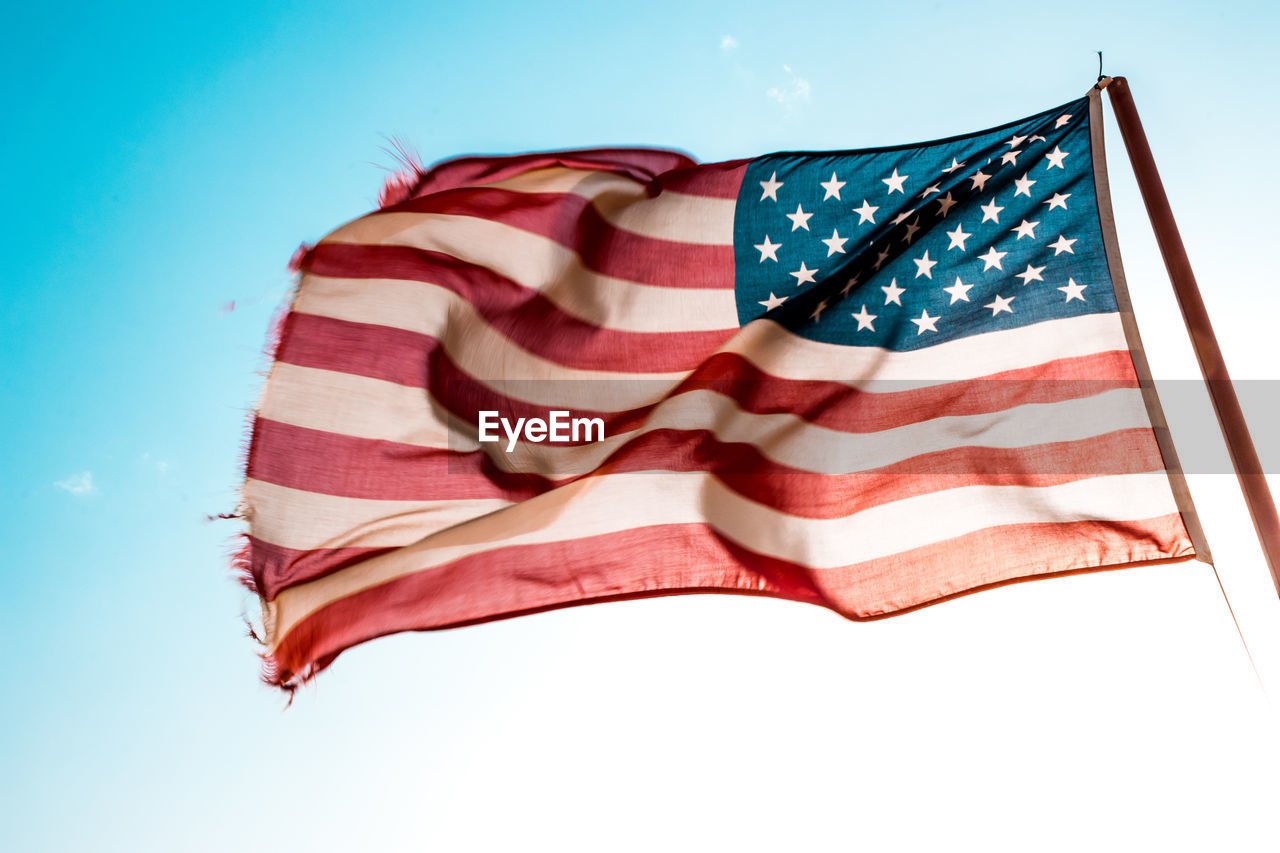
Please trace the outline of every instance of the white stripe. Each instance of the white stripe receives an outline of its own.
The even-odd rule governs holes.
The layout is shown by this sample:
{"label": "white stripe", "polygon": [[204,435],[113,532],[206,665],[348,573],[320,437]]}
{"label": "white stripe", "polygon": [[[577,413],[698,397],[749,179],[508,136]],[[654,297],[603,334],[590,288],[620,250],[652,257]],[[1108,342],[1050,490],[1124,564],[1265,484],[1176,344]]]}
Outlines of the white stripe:
{"label": "white stripe", "polygon": [[541,294],[570,315],[604,328],[643,332],[699,331],[736,328],[739,323],[734,293],[732,288],[707,289],[648,285],[599,274],[586,268],[576,253],[547,238],[494,221],[474,217],[441,214],[385,213],[364,217],[338,229],[320,242],[399,245],[440,252],[489,269]]}
{"label": "white stripe", "polygon": [[473,450],[479,446],[457,427],[451,433],[447,413],[421,388],[405,386],[377,379],[277,362],[265,387],[258,413],[264,418],[295,426],[338,433],[358,438],[390,441],[430,448],[451,448],[462,451]]}
{"label": "white stripe", "polygon": [[[1122,323],[1115,313],[1081,315],[956,339],[921,349],[899,352],[884,348],[823,343],[799,336],[774,321],[762,319],[746,325],[717,351],[740,354],[768,374],[790,379],[835,381],[870,390],[889,390],[893,382],[910,383],[911,388],[975,378],[1061,359],[1127,349]],[[304,313],[407,330],[438,338],[460,304],[468,307],[467,321],[486,323],[463,298],[443,287],[419,282],[384,279],[346,279],[306,275],[294,308]],[[505,369],[529,354],[506,339],[494,344],[510,349],[499,360]],[[594,378],[637,378],[635,373],[591,371]]]}
{"label": "white stripe", "polygon": [[[749,443],[770,460],[805,472],[839,475],[871,471],[929,453],[964,447],[1010,449],[1084,440],[1122,430],[1151,428],[1140,389],[1116,389],[1085,398],[1019,406],[996,412],[962,416],[944,416],[870,433],[839,431],[815,425],[792,413],[756,414],[742,411],[732,399],[711,391],[688,392],[666,400],[655,409],[642,428],[605,437],[604,441],[578,446],[520,442],[508,454],[505,442],[480,444],[498,468],[513,472],[536,473],[556,480],[586,474],[598,468],[621,445],[644,434],[660,430],[708,430],[722,443]],[[1078,474],[1101,473],[1086,469]],[[468,430],[467,444],[475,433]]]}
{"label": "white stripe", "polygon": [[529,172],[496,182],[476,185],[526,193],[567,193],[590,199],[601,216],[614,227],[650,238],[703,245],[733,245],[733,228],[736,200],[698,196],[667,190],[652,198],[647,195],[646,185],[610,172],[553,167]]}
{"label": "white stripe", "polygon": [[898,352],[878,347],[845,346],[814,341],[794,334],[772,320],[753,321],[722,347],[721,351],[738,353],[769,374],[789,379],[833,381],[868,390],[893,391],[895,383],[906,383],[902,387],[919,387],[971,379],[1042,364],[1057,359],[1085,356],[1110,351],[1128,351],[1119,315],[1106,313],[1077,316],[960,338],[917,350]]}
{"label": "white stripe", "polygon": [[[406,330],[438,339],[457,367],[498,393],[537,406],[615,412],[656,404],[691,372],[638,373],[572,368],[530,353],[493,328],[467,301],[447,289],[414,281],[332,279],[308,275],[293,308],[297,312]],[[896,352],[881,348],[840,346],[807,340],[766,319],[747,325],[718,351],[739,354],[767,374],[788,379],[833,381],[873,393],[921,388],[1001,373],[1059,359],[1125,349],[1123,330],[1115,314],[1081,316],[954,340],[921,350]]]}
{"label": "white stripe", "polygon": [[511,506],[511,502],[499,499],[462,499],[446,501],[392,501],[337,497],[295,489],[248,478],[241,493],[255,538],[281,546],[302,550],[349,547],[376,547],[411,543],[454,526]]}
{"label": "white stripe", "polygon": [[359,285],[349,280],[305,281],[292,308],[296,312],[364,323],[382,319],[436,339],[458,368],[497,392],[533,404],[603,411],[624,411],[653,403],[687,376],[688,372],[648,373],[626,373],[580,369],[549,361],[518,346],[488,323],[469,302],[447,289],[415,282],[412,286],[420,298],[406,303],[391,303],[363,298],[352,292]]}
{"label": "white stripe", "polygon": [[542,193],[557,192],[570,193],[591,199],[603,218],[615,227],[648,237],[670,241],[709,245],[733,245],[733,228],[736,200],[698,196],[667,190],[652,198],[647,197],[645,185],[616,174],[552,167],[484,185],[519,192]]}
{"label": "white stripe", "polygon": [[951,539],[996,525],[1130,520],[1156,517],[1178,511],[1164,473],[1102,477],[1041,488],[1006,486],[971,486],[907,498],[835,519],[805,519],[783,514],[739,496],[705,472],[618,474],[584,479],[311,582],[285,589],[269,609],[267,622],[273,629],[269,642],[272,647],[303,617],[328,603],[389,580],[497,548],[570,540],[644,527],[705,522],[747,549],[816,569],[830,569],[855,564]]}
{"label": "white stripe", "polygon": [[619,195],[605,195],[596,199],[594,205],[604,219],[618,228],[650,238],[694,244],[732,246],[734,241],[733,228],[736,200],[697,196],[666,190],[654,198],[628,199]]}
{"label": "white stripe", "polygon": [[588,473],[629,440],[657,430],[709,430],[723,443],[751,443],[771,460],[800,470],[833,475],[872,470],[923,454],[959,447],[1013,448],[1081,440],[1122,430],[1151,428],[1139,389],[1120,388],[1076,399],[1022,405],[991,413],[936,417],[875,432],[857,432],[857,423],[842,431],[816,425],[790,413],[756,414],[743,411],[731,398],[709,390],[687,392],[661,401],[638,429],[607,435],[604,441],[578,446],[519,441],[511,453],[506,452],[506,437],[499,443],[477,443],[475,427],[448,416],[425,391],[377,380],[281,364],[276,369],[260,414],[273,420],[332,433],[466,452],[482,448],[500,469],[561,479]]}
{"label": "white stripe", "polygon": [[[1120,320],[1116,314],[1090,314],[961,338],[917,350],[898,352],[879,347],[848,346],[818,342],[794,334],[770,319],[750,322],[716,351],[740,354],[765,373],[786,379],[832,381],[873,392],[916,388],[981,377],[1062,359],[1128,349]],[[353,322],[388,326],[452,341],[475,334],[485,336],[483,363],[467,372],[479,380],[654,380],[674,386],[689,372],[633,373],[564,367],[531,354],[492,328],[465,299],[442,287],[425,283],[383,279],[344,279],[305,275],[294,309],[300,312]],[[552,405],[565,402],[537,394],[528,398],[513,390],[512,396],[532,403]],[[464,347],[446,347],[456,361],[467,360]],[[595,405],[598,411],[618,411],[633,407],[629,402],[616,409]],[[653,400],[662,396],[655,384]]]}

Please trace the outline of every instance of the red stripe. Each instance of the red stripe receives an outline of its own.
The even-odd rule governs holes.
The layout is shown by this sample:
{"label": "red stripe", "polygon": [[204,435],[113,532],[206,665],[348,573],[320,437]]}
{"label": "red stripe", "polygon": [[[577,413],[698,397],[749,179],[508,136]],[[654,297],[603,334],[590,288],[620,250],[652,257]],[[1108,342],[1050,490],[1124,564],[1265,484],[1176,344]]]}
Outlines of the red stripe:
{"label": "red stripe", "polygon": [[389,441],[360,438],[301,427],[259,417],[254,422],[252,448],[246,473],[249,478],[305,491],[363,499],[384,500],[439,501],[481,499],[526,500],[558,485],[537,474],[511,473],[498,468],[487,455],[479,452],[458,452]]}
{"label": "red stripe", "polygon": [[[895,392],[863,393],[835,381],[781,379],[766,373],[735,352],[702,356],[699,367],[666,394],[664,384],[655,380],[633,380],[638,383],[652,383],[652,399],[705,389],[730,397],[746,411],[758,414],[790,413],[816,425],[848,432],[868,433],[938,417],[989,413],[1024,404],[1045,403],[1090,396],[1114,388],[1137,387],[1131,361],[1125,351],[1111,351],[1053,361],[984,377]],[[284,341],[276,358],[285,363],[364,376],[408,386],[431,389],[436,399],[456,416],[475,426],[479,411],[500,411],[505,418],[546,417],[548,409],[498,393],[458,367],[435,338],[404,330],[295,313],[286,318]],[[656,403],[622,412],[597,412],[575,408],[574,417],[599,417],[604,421],[606,436],[640,427]],[[573,353],[574,341],[547,338],[548,349]],[[651,365],[633,363],[632,368],[642,370]],[[555,381],[546,381],[543,388],[552,389]]]}
{"label": "red stripe", "polygon": [[738,197],[742,181],[751,160],[745,159],[697,166],[672,171],[659,176],[656,180],[657,186],[664,190],[671,190],[694,195],[727,199],[734,199]]}
{"label": "red stripe", "polygon": [[668,171],[696,167],[696,162],[685,154],[669,150],[642,148],[601,148],[574,151],[544,152],[507,156],[476,156],[456,158],[434,165],[419,177],[412,193],[414,197],[459,187],[501,181],[533,170],[556,167],[601,171],[625,176],[641,183],[647,183]]}
{"label": "red stripe", "polygon": [[578,254],[587,268],[601,274],[633,282],[675,288],[733,289],[735,285],[734,246],[685,243],[649,237],[614,227],[603,218],[590,200],[574,194],[546,193],[524,193],[495,188],[461,188],[411,200],[395,207],[395,212],[432,213],[468,216],[497,222],[548,238]]}
{"label": "red stripe", "polygon": [[[675,372],[691,370],[733,336],[739,328],[707,331],[665,332],[633,332],[603,328],[568,314],[545,297],[488,269],[463,262],[446,254],[398,246],[368,246],[349,244],[320,244],[307,256],[306,267],[309,273],[337,278],[383,278],[425,282],[442,287],[466,299],[487,322],[514,343],[536,355],[571,367],[622,372]],[[384,327],[371,325],[365,335],[366,347],[377,347],[376,337]]]}
{"label": "red stripe", "polygon": [[[802,470],[768,459],[753,444],[721,442],[708,430],[654,430],[624,443],[588,476],[641,471],[707,471],[746,497],[788,514],[814,518],[841,517],[868,506],[965,485],[1047,486],[1095,476],[1162,471],[1162,460],[1151,429],[1139,427],[1068,442],[1041,443],[1015,448],[993,448],[976,445],[929,452],[861,472],[835,475]],[[347,436],[289,425],[259,417],[255,424],[254,445],[247,471],[249,478],[304,491],[361,499],[410,501],[496,499],[518,502],[581,478],[577,476],[554,480],[538,475],[502,471],[483,451],[461,452]]]}
{"label": "red stripe", "polygon": [[281,684],[316,674],[346,648],[397,631],[439,629],[592,602],[695,592],[747,593],[820,604],[852,619],[877,617],[1012,580],[1192,555],[1192,549],[1179,514],[1126,523],[1083,522],[1001,526],[842,569],[818,571],[746,550],[702,524],[656,526],[555,543],[499,548],[395,579],[332,602],[301,620],[283,639],[271,657],[272,671]]}
{"label": "red stripe", "polygon": [[281,590],[337,571],[373,556],[396,550],[392,547],[361,547],[302,550],[284,547],[249,535],[249,566],[258,593],[268,601],[274,600]]}
{"label": "red stripe", "polygon": [[[708,471],[736,493],[782,512],[809,518],[840,518],[856,511],[926,493],[973,485],[1045,487],[1098,475],[1162,471],[1162,459],[1150,429],[1122,431],[1085,440],[1014,449],[960,448],[926,454],[866,472],[834,476],[801,471],[766,459],[752,445],[719,443],[707,432],[654,431],[625,444],[593,475],[650,470]],[[493,498],[520,501],[576,478],[554,482],[540,476],[504,473],[481,453],[458,453],[352,438],[258,419],[248,477],[288,487],[355,498],[406,500]],[[249,561],[258,588],[270,601],[282,588],[333,572],[350,562],[352,549],[297,551],[288,548],[289,558],[279,556],[285,549],[276,549],[260,556],[255,548]]]}

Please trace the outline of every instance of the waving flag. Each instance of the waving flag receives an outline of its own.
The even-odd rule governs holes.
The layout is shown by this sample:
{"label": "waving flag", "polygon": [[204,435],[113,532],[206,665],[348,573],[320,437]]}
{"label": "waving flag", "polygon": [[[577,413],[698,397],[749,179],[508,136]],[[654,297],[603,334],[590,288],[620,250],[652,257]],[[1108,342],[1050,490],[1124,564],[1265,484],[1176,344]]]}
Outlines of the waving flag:
{"label": "waving flag", "polygon": [[1195,556],[1199,535],[1149,382],[1125,292],[1106,199],[1097,94],[1003,127],[930,143],[849,152],[789,153],[705,166],[665,150],[614,149],[453,160],[420,173],[381,209],[337,229],[302,256],[300,279],[254,424],[242,510],[250,525],[244,565],[262,599],[269,678],[287,687],[311,676],[351,645],[391,632],[449,627],[578,603],[684,592],[754,593],[819,604],[853,618],[878,617],[1013,579]]}

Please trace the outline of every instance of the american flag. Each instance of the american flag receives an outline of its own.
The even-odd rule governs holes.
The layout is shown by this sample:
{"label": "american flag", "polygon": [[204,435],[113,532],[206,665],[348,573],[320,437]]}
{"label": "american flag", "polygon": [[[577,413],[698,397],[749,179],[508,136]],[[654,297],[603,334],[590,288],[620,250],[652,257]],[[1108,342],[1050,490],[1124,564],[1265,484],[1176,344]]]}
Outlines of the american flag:
{"label": "american flag", "polygon": [[[672,151],[617,149],[455,159],[419,173],[379,210],[337,229],[301,256],[299,280],[254,423],[241,510],[249,525],[243,568],[262,601],[268,679],[288,688],[310,677],[352,645],[391,632],[449,627],[586,602],[688,592],[751,593],[820,604],[852,618],[879,617],[1013,579],[1195,556],[1198,531],[1149,387],[1109,222],[1096,93],[1017,123],[935,142],[847,152],[788,153],[704,166]],[[603,421],[603,441],[480,443],[479,413],[546,418],[555,409]]]}

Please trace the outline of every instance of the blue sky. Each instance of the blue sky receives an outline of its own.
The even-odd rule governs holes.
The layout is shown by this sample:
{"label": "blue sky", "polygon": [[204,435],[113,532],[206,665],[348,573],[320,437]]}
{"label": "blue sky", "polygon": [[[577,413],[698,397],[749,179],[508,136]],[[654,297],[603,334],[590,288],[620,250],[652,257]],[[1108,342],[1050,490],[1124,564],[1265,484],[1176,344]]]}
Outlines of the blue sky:
{"label": "blue sky", "polygon": [[[1105,838],[1266,850],[1277,752],[1271,721],[1211,573],[1204,566],[1165,567],[1008,588],[869,626],[788,603],[696,597],[586,608],[456,631],[385,639],[348,654],[288,711],[263,685],[239,616],[254,607],[225,569],[233,523],[204,520],[234,506],[244,425],[258,390],[267,323],[288,290],[292,250],[371,208],[388,166],[387,137],[403,139],[427,162],[458,154],[618,144],[676,147],[707,161],[792,149],[848,148],[935,138],[1003,123],[1081,95],[1093,81],[1099,48],[1110,72],[1128,75],[1232,371],[1252,379],[1280,379],[1272,322],[1279,312],[1268,192],[1255,193],[1280,129],[1276,7],[1265,4],[1022,4],[653,3],[640,5],[228,3],[16,6],[0,43],[4,273],[0,341],[3,537],[9,544],[0,599],[0,847],[11,850],[551,849],[677,848],[910,848],[981,835],[991,849],[1050,849]],[[1193,482],[1227,588],[1269,687],[1280,691],[1280,611],[1226,475]],[[1109,139],[1119,229],[1139,317],[1158,377],[1192,377],[1195,369],[1115,133]],[[1280,471],[1276,446],[1263,441],[1264,462]]]}

